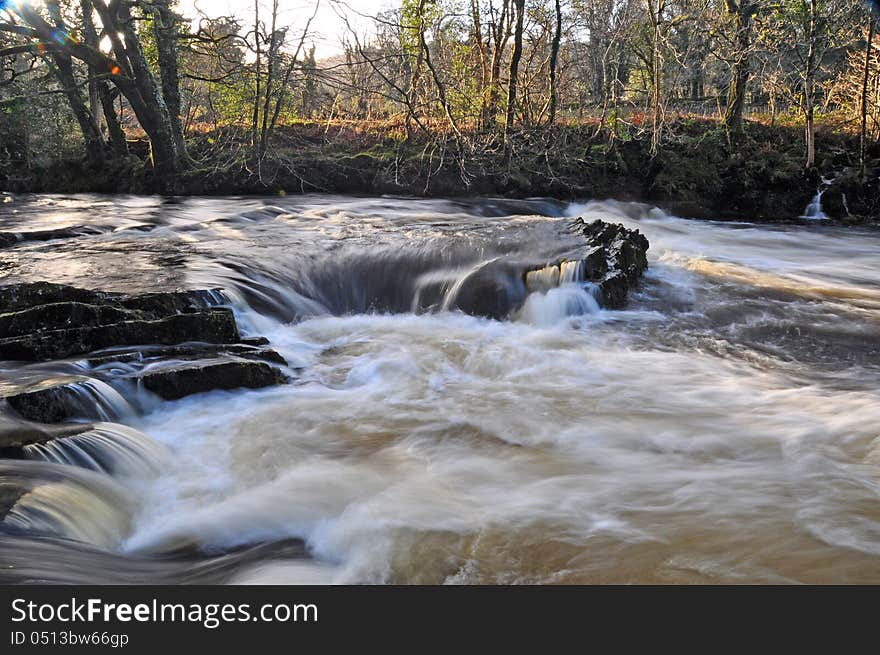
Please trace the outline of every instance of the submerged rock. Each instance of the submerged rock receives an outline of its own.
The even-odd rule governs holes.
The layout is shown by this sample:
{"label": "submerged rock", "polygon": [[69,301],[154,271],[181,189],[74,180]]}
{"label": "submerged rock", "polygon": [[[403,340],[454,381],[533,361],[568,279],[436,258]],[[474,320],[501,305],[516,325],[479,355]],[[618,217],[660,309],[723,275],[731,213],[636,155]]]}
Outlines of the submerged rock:
{"label": "submerged rock", "polygon": [[45,230],[12,232],[6,231],[0,232],[0,248],[12,246],[18,243],[38,241],[47,241],[57,239],[65,239],[100,234],[102,230],[89,226],[80,225],[71,227]]}

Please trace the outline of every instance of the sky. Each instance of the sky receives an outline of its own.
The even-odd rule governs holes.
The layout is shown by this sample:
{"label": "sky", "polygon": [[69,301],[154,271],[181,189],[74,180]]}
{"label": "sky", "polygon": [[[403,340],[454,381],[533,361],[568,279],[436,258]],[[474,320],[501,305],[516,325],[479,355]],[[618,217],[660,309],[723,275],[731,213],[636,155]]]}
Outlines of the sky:
{"label": "sky", "polygon": [[[345,25],[337,12],[344,12],[348,15],[351,25],[360,32],[370,28],[370,20],[360,15],[374,15],[397,4],[394,0],[322,0],[310,30],[315,36],[311,40],[316,47],[316,58],[321,59],[342,52],[341,39],[346,31]],[[193,18],[198,15],[196,8],[210,17],[217,17],[230,14],[242,19],[252,20],[254,8],[253,0],[178,0],[178,11],[185,16]],[[298,34],[313,13],[316,0],[279,0],[280,11],[279,24],[292,26],[294,34]],[[272,0],[259,0],[261,12],[268,18]]]}

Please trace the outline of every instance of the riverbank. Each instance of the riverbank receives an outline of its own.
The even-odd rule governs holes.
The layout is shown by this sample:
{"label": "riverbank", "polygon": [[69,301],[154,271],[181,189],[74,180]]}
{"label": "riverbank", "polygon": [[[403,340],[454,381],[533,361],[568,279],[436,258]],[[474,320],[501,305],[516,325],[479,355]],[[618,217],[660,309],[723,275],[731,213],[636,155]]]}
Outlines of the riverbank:
{"label": "riverbank", "polygon": [[88,170],[79,162],[62,161],[28,170],[0,170],[0,189],[13,192],[81,192],[166,193],[183,195],[272,194],[315,192],[375,195],[380,194],[425,196],[499,195],[511,197],[614,198],[654,203],[682,217],[786,222],[799,219],[820,190],[823,210],[830,219],[849,224],[872,224],[880,220],[880,144],[870,149],[864,178],[858,164],[858,138],[827,126],[817,132],[817,167],[808,171],[803,168],[803,137],[799,127],[746,122],[745,132],[736,139],[714,119],[680,118],[670,125],[659,153],[651,155],[650,134],[630,124],[613,139],[595,124],[567,125],[547,130],[519,131],[511,134],[507,151],[498,136],[475,134],[428,139],[417,135],[408,140],[395,129],[347,124],[304,123],[279,129],[272,148],[259,164],[250,157],[242,134],[227,130],[197,135],[191,142],[192,169],[169,184],[160,187],[140,157],[146,157],[145,143],[133,142],[131,157],[105,170]]}

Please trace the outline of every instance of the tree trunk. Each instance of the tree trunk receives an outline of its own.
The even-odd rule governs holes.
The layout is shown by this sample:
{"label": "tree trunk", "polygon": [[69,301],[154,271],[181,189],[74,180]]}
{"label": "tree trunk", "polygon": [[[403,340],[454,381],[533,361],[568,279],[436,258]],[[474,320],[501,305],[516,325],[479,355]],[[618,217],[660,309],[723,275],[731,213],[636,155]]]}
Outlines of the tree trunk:
{"label": "tree trunk", "polygon": [[661,24],[663,12],[665,8],[665,0],[657,0],[656,9],[653,0],[647,0],[648,9],[653,30],[652,37],[652,54],[651,58],[652,76],[651,102],[652,108],[652,138],[650,151],[652,156],[657,155],[662,135],[662,124],[663,120],[661,103],[662,99],[662,72],[663,64],[661,47],[662,43],[661,36]]}
{"label": "tree trunk", "polygon": [[805,141],[806,150],[805,167],[809,169],[815,167],[815,130],[814,119],[816,60],[816,46],[818,15],[817,0],[809,0],[808,31],[808,49],[805,63],[804,88]]}
{"label": "tree trunk", "polygon": [[97,167],[103,166],[105,160],[103,139],[97,124],[92,113],[83,100],[75,77],[71,60],[69,56],[63,53],[59,53],[52,56],[52,61],[57,76],[64,90],[65,96],[78,123],[83,136],[87,157],[90,164]]}
{"label": "tree trunk", "polygon": [[[75,39],[66,39],[53,47],[70,57],[74,57],[93,67],[97,71],[104,72],[129,102],[140,124],[150,139],[152,159],[156,176],[161,181],[168,180],[185,167],[185,153],[178,148],[165,102],[151,74],[135,26],[135,22],[128,4],[112,4],[113,11],[103,0],[93,0],[93,7],[98,12],[112,47],[115,59]],[[38,13],[26,3],[15,4],[15,11],[43,42],[55,42],[55,29]]]}
{"label": "tree trunk", "polygon": [[267,73],[265,85],[265,96],[262,111],[258,156],[261,160],[265,155],[267,150],[269,130],[269,118],[273,91],[276,84],[276,73],[279,67],[278,57],[281,46],[281,35],[277,33],[278,0],[273,0],[267,56]]}
{"label": "tree trunk", "polygon": [[513,125],[515,116],[517,91],[517,80],[519,72],[519,66],[523,49],[523,37],[525,4],[525,0],[514,0],[514,6],[516,13],[516,25],[514,33],[514,48],[512,53],[509,71],[507,106],[504,134],[505,144],[508,140],[509,132]]}
{"label": "tree trunk", "polygon": [[153,20],[162,90],[162,94],[170,120],[176,147],[180,153],[184,153],[184,143],[183,130],[181,122],[181,109],[178,48],[178,16],[170,9],[170,0],[153,0]]}
{"label": "tree trunk", "polygon": [[486,47],[483,40],[480,9],[479,0],[471,0],[471,7],[473,27],[473,38],[474,46],[479,56],[480,72],[480,76],[477,82],[477,97],[480,98],[481,105],[481,114],[480,119],[484,118],[482,108],[485,107],[485,95],[489,72],[487,57]]}
{"label": "tree trunk", "polygon": [[724,118],[724,125],[735,134],[739,134],[743,127],[743,113],[748,83],[750,76],[750,57],[752,26],[752,14],[754,7],[742,0],[738,3],[733,0],[727,0],[727,10],[732,15],[736,32],[737,56],[734,66],[729,86],[726,112]]}
{"label": "tree trunk", "polygon": [[552,125],[555,120],[557,108],[557,72],[558,58],[562,34],[562,21],[561,0],[555,0],[555,29],[551,45],[551,51],[549,65],[549,96],[548,119],[548,125]]}
{"label": "tree trunk", "polygon": [[97,89],[103,112],[104,119],[108,130],[110,144],[114,152],[119,156],[124,157],[128,152],[127,141],[114,105],[114,95],[109,86],[103,81],[99,81],[97,85]]}
{"label": "tree trunk", "polygon": [[860,104],[861,117],[860,130],[860,175],[864,180],[866,173],[867,129],[868,99],[868,91],[870,72],[871,56],[873,45],[875,23],[871,8],[868,8],[868,33],[866,46]]}
{"label": "tree trunk", "polygon": [[[111,147],[118,156],[123,156],[127,154],[127,142],[114,106],[113,94],[107,82],[103,79],[99,79],[99,70],[92,64],[88,64],[90,79],[90,96],[92,91],[100,104],[107,130]],[[90,0],[81,0],[81,6],[84,29],[84,35],[87,45],[97,50],[99,45],[97,31],[92,17],[93,7]],[[97,114],[97,106],[93,106],[92,110],[93,114]]]}
{"label": "tree trunk", "polygon": [[252,143],[257,159],[260,160],[259,147],[259,113],[261,94],[261,69],[262,63],[261,40],[261,36],[259,16],[259,0],[254,0],[254,36],[255,40],[254,87],[254,94],[252,114]]}
{"label": "tree trunk", "polygon": [[492,22],[492,31],[493,49],[489,85],[489,90],[483,110],[483,124],[488,126],[494,123],[497,116],[500,99],[501,66],[505,49],[510,33],[509,13],[511,0],[502,0],[501,12],[497,23]]}
{"label": "tree trunk", "polygon": [[[84,141],[87,158],[90,164],[97,167],[103,166],[105,158],[104,143],[96,117],[81,95],[70,55],[68,52],[53,50],[45,59],[59,81],[73,113],[79,125]],[[57,0],[47,0],[46,7],[49,15],[55,24],[56,30],[53,35],[65,32],[60,6]]]}
{"label": "tree trunk", "polygon": [[118,19],[115,23],[124,43],[124,53],[133,77],[132,83],[126,82],[124,75],[114,76],[114,81],[129,101],[142,127],[150,138],[151,148],[151,155],[156,176],[165,184],[185,167],[185,151],[181,149],[166,103],[150,70],[138,35],[135,28],[136,23],[127,4],[114,5]]}

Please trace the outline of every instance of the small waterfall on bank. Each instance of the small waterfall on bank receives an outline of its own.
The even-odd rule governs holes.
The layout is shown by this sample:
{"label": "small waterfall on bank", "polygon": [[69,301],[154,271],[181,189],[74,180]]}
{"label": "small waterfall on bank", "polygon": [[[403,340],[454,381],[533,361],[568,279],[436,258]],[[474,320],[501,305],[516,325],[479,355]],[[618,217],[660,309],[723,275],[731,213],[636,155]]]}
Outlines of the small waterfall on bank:
{"label": "small waterfall on bank", "polygon": [[824,191],[820,189],[805,209],[801,218],[809,220],[828,220],[829,217],[822,209],[821,199]]}

